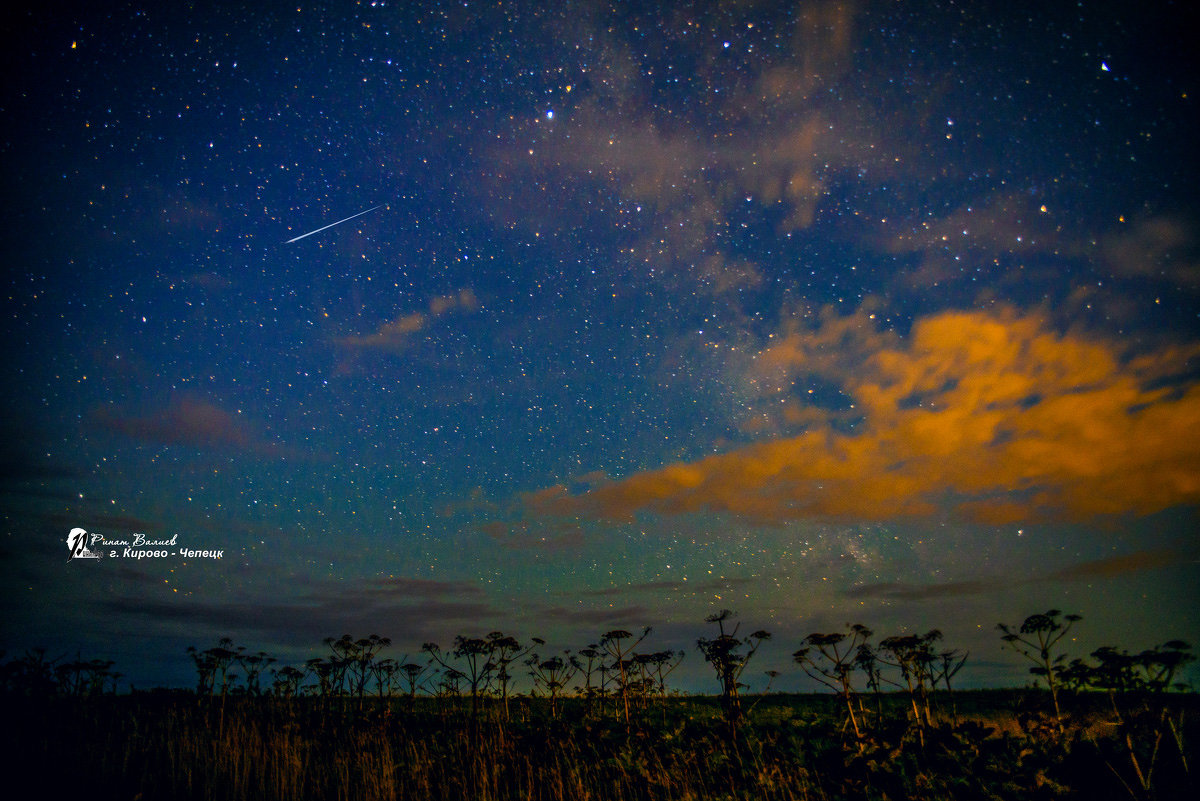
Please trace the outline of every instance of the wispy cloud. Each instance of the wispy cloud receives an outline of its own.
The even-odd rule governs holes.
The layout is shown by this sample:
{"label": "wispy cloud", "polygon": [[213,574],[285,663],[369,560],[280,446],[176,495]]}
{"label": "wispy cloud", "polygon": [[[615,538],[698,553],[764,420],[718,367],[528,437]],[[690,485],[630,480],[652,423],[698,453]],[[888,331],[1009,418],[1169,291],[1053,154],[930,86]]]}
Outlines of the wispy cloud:
{"label": "wispy cloud", "polygon": [[[692,87],[706,87],[682,102],[669,102],[657,88],[656,57],[594,8],[596,34],[586,40],[587,84],[563,101],[572,107],[550,120],[531,121],[510,143],[493,146],[485,181],[475,189],[487,195],[486,205],[507,225],[522,225],[538,231],[559,229],[567,218],[573,226],[594,224],[612,234],[614,223],[623,244],[616,270],[632,267],[659,275],[672,275],[696,289],[722,295],[762,283],[761,268],[740,252],[733,235],[748,207],[772,216],[782,234],[810,228],[833,181],[868,164],[881,178],[901,160],[886,156],[868,122],[849,104],[831,103],[829,89],[851,66],[855,43],[856,2],[813,2],[778,23],[789,32],[764,60],[747,40],[736,51],[702,45],[707,36],[698,20],[674,19],[659,46],[696,60]],[[513,176],[530,176],[535,184],[556,186],[555,204],[536,192],[514,197]],[[749,40],[770,24],[771,6],[746,11],[765,20],[759,29],[747,28]]]}
{"label": "wispy cloud", "polygon": [[1054,572],[1044,577],[1044,581],[1083,581],[1102,578],[1110,578],[1164,567],[1181,562],[1186,558],[1181,552],[1171,549],[1155,549],[1083,562]]}
{"label": "wispy cloud", "polygon": [[504,548],[512,550],[535,550],[541,553],[577,549],[584,544],[583,530],[579,525],[566,521],[536,521],[514,520],[516,521],[487,521],[479,524],[479,529],[493,541]]}
{"label": "wispy cloud", "polygon": [[160,531],[163,527],[160,522],[132,516],[103,514],[84,512],[71,514],[55,513],[46,516],[47,520],[63,530],[83,524],[89,531],[108,534],[115,539],[127,539],[129,535],[137,533],[148,533]]}
{"label": "wispy cloud", "polygon": [[572,609],[561,606],[545,607],[537,610],[535,614],[536,619],[550,623],[566,624],[572,626],[611,626],[615,625],[640,626],[653,617],[653,612],[648,606],[633,605],[614,608],[584,608]]}
{"label": "wispy cloud", "polygon": [[1181,552],[1170,549],[1154,549],[1083,562],[1058,570],[1022,580],[996,577],[976,580],[930,583],[887,582],[859,585],[846,590],[842,595],[852,599],[881,599],[891,601],[924,601],[984,594],[1019,586],[1085,581],[1129,575],[1177,564],[1185,558]]}
{"label": "wispy cloud", "polygon": [[1148,279],[1194,292],[1200,289],[1200,238],[1193,223],[1180,217],[1157,216],[1135,219],[1110,233],[1099,245],[1099,254],[1103,261],[1115,275]]}
{"label": "wispy cloud", "polygon": [[727,592],[739,587],[755,585],[755,580],[748,578],[715,578],[696,581],[676,580],[665,580],[645,582],[566,593],[576,597],[587,598],[625,597],[647,594],[657,598],[663,595],[676,595],[682,593],[711,593],[715,591]]}
{"label": "wispy cloud", "polygon": [[359,636],[374,632],[403,642],[418,642],[457,633],[459,627],[502,617],[502,611],[489,603],[480,589],[471,583],[405,578],[379,578],[355,583],[299,580],[294,587],[300,591],[288,601],[245,595],[227,600],[149,599],[142,594],[115,597],[102,603],[105,612],[135,618],[169,629],[185,624],[199,640],[228,634],[243,639],[312,646],[327,637],[349,632]]}
{"label": "wispy cloud", "polygon": [[408,345],[412,336],[428,327],[435,320],[453,311],[472,311],[478,307],[478,302],[472,290],[467,288],[453,295],[436,297],[429,301],[427,311],[417,311],[404,314],[380,325],[373,333],[360,336],[345,336],[334,339],[335,345],[354,352],[373,351],[402,352]]}
{"label": "wispy cloud", "polygon": [[140,440],[205,449],[232,449],[269,455],[281,452],[281,447],[260,437],[246,419],[208,401],[190,397],[180,397],[165,408],[144,416],[127,416],[102,408],[94,411],[93,420],[100,427]]}
{"label": "wispy cloud", "polygon": [[980,581],[961,581],[935,584],[914,584],[899,582],[888,582],[857,586],[843,593],[846,597],[854,599],[872,599],[876,598],[890,600],[916,601],[975,595],[997,589],[1000,584]]}

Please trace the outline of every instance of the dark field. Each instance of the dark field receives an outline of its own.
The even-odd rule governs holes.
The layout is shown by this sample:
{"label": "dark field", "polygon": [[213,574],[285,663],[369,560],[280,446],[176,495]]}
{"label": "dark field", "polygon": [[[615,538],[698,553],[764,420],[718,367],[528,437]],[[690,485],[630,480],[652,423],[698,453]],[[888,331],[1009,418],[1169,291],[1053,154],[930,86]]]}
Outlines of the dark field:
{"label": "dark field", "polygon": [[841,632],[809,634],[792,660],[831,693],[743,695],[740,678],[769,632],[739,637],[728,610],[709,617],[718,634],[696,645],[718,680],[720,696],[686,696],[670,690],[666,679],[685,653],[639,649],[651,632],[610,631],[583,650],[545,657],[538,637],[525,644],[496,631],[483,638],[458,637],[449,652],[427,642],[420,662],[381,657],[390,640],[381,636],[326,638],[329,654],[297,666],[270,667],[276,660],[223,639],[210,649],[187,648],[197,670],[197,689],[120,693],[112,661],[49,659],[41,648],[0,664],[0,697],[7,719],[0,748],[11,775],[24,775],[50,798],[251,801],[259,799],[535,799],[547,801],[686,799],[1079,799],[1149,801],[1195,797],[1196,732],[1200,700],[1178,676],[1194,658],[1189,644],[1176,639],[1136,654],[1108,646],[1069,661],[1058,645],[1080,617],[1053,610],[1028,617],[1018,629],[1000,624],[1004,644],[1028,659],[1039,688],[964,692],[952,683],[967,654],[940,646],[941,632],[890,636],[874,642],[871,631],[858,623]]}
{"label": "dark field", "polygon": [[1122,697],[1118,708],[1107,694],[1093,693],[1065,698],[1063,731],[1054,723],[1048,693],[1030,690],[957,692],[942,700],[928,724],[913,723],[908,695],[886,694],[862,708],[862,734],[854,737],[838,697],[775,695],[742,698],[745,713],[736,731],[727,724],[719,698],[683,697],[638,700],[627,723],[611,700],[588,707],[582,698],[559,699],[556,718],[546,698],[509,698],[507,720],[500,700],[490,699],[472,716],[468,697],[396,699],[205,697],[176,691],[76,698],[7,697],[3,749],[9,776],[24,776],[48,798],[129,799],[915,799],[1166,799],[1195,797],[1188,768],[1196,763],[1197,698],[1193,695]]}

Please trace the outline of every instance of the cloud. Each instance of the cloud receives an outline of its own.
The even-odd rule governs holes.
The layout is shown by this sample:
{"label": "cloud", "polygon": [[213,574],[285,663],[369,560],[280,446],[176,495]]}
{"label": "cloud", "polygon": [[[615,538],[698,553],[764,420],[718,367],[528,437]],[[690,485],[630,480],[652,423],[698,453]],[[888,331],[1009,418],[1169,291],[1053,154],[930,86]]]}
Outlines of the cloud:
{"label": "cloud", "polygon": [[1120,576],[1168,566],[1183,561],[1185,556],[1172,548],[1140,551],[1130,554],[1104,558],[1080,563],[1055,572],[1045,577],[1045,581],[1082,581]]}
{"label": "cloud", "polygon": [[898,582],[884,582],[853,587],[843,593],[845,597],[853,599],[881,599],[891,601],[923,601],[983,594],[1021,586],[1112,578],[1160,568],[1181,562],[1185,557],[1178,551],[1170,549],[1153,549],[1078,563],[1062,569],[1023,580],[997,578],[925,584]]}
{"label": "cloud", "polygon": [[436,297],[429,301],[428,312],[413,312],[401,315],[380,325],[373,333],[361,336],[347,336],[335,338],[335,344],[353,352],[376,351],[400,353],[406,349],[412,335],[422,331],[436,319],[456,310],[471,311],[479,306],[472,289],[466,288],[453,295]]}
{"label": "cloud", "polygon": [[[875,231],[867,230],[864,238],[886,254],[919,255],[919,263],[911,270],[898,272],[896,278],[898,286],[921,287],[944,285],[959,281],[977,282],[984,271],[992,288],[1012,283],[1043,279],[1037,258],[1079,249],[1065,234],[1052,213],[1029,197],[1012,193],[998,193],[976,198],[941,217],[927,217],[909,226],[881,226]],[[1061,280],[1062,258],[1055,258],[1051,269],[1053,282]]]}
{"label": "cloud", "polygon": [[279,602],[266,598],[244,597],[223,601],[197,602],[194,598],[180,599],[167,596],[157,600],[138,595],[121,596],[102,602],[103,609],[113,615],[142,618],[166,626],[185,624],[198,640],[229,634],[239,638],[266,638],[276,642],[310,646],[348,631],[360,636],[374,632],[402,642],[416,642],[449,635],[459,626],[500,617],[502,612],[488,603],[480,589],[475,584],[408,578],[384,578],[355,583],[299,580],[301,592],[295,600]]}
{"label": "cloud", "polygon": [[1101,242],[1100,253],[1105,265],[1116,275],[1161,281],[1192,292],[1200,289],[1200,238],[1193,223],[1177,217],[1159,216],[1139,219],[1112,232]]}
{"label": "cloud", "polygon": [[846,597],[854,599],[864,599],[879,598],[887,600],[915,601],[958,597],[979,594],[997,589],[1001,584],[978,581],[961,581],[936,584],[912,584],[900,582],[889,582],[857,586],[844,593]]}
{"label": "cloud", "polygon": [[537,550],[540,554],[581,548],[584,543],[583,531],[578,525],[556,521],[535,527],[528,521],[514,521],[510,522],[488,521],[479,525],[480,530],[500,546],[512,550]]}
{"label": "cloud", "polygon": [[38,454],[37,447],[45,437],[28,420],[7,420],[0,428],[0,492],[30,497],[63,498],[72,495],[60,485],[79,480],[85,473],[73,465],[61,464]]}
{"label": "cloud", "polygon": [[198,287],[202,289],[215,292],[227,290],[233,286],[233,282],[227,277],[213,271],[193,273],[182,280],[186,283]]}
{"label": "cloud", "polygon": [[374,598],[391,601],[406,600],[425,600],[443,597],[480,599],[484,592],[478,587],[471,584],[415,578],[395,577],[370,579],[361,583],[361,587],[364,592]]}
{"label": "cloud", "polygon": [[[579,59],[588,64],[586,75],[561,98],[562,106],[554,119],[518,123],[511,137],[491,146],[485,178],[477,187],[503,226],[520,225],[540,233],[590,225],[621,244],[614,269],[683,277],[692,286],[719,295],[762,284],[762,270],[740,251],[739,234],[748,207],[764,212],[782,233],[802,230],[812,226],[832,180],[867,167],[882,178],[898,160],[876,147],[878,121],[864,117],[854,104],[839,102],[830,88],[848,71],[854,55],[857,3],[816,1],[785,15],[773,4],[751,4],[742,11],[751,22],[730,49],[704,32],[725,22],[689,12],[660,27],[658,46],[648,52],[636,25],[597,12]],[[662,92],[659,48],[694,66],[685,80]],[[516,174],[544,190],[554,187],[555,203],[536,191],[523,197],[511,190]],[[774,43],[769,49],[755,46],[771,30]]]}
{"label": "cloud", "polygon": [[756,580],[749,578],[732,578],[721,577],[696,581],[681,580],[677,581],[664,580],[636,583],[568,593],[572,596],[580,598],[599,597],[625,597],[633,595],[646,594],[656,598],[666,595],[729,592],[738,587],[753,586]]}
{"label": "cloud", "polygon": [[[1107,515],[1146,515],[1175,506],[1200,503],[1200,452],[1194,447],[1194,432],[1200,429],[1200,382],[1187,373],[1189,361],[1200,357],[1200,344],[1186,343],[1139,355],[1117,342],[1053,330],[1042,316],[1008,309],[940,313],[916,320],[907,338],[879,330],[866,307],[847,317],[826,312],[815,327],[781,332],[756,357],[745,379],[763,399],[782,399],[803,416],[806,427],[799,435],[758,442],[726,453],[638,473],[575,496],[559,485],[524,496],[525,507],[535,514],[629,520],[640,514],[725,513],[768,525],[803,518],[876,521],[951,513],[972,521],[998,524],[1043,519],[1081,521]],[[848,408],[825,408],[804,400],[803,388],[812,380],[835,385],[851,400]]]}
{"label": "cloud", "polygon": [[614,625],[643,626],[653,613],[649,607],[638,605],[618,608],[570,609],[560,606],[546,607],[536,610],[535,619],[549,621],[577,626],[610,626]]}
{"label": "cloud", "polygon": [[209,402],[189,397],[176,399],[169,407],[143,417],[122,416],[103,408],[93,413],[93,420],[101,427],[137,439],[202,449],[227,448],[264,454],[274,454],[280,451],[279,446],[261,439],[244,419]]}
{"label": "cloud", "polygon": [[490,514],[499,511],[498,505],[486,497],[482,487],[477,485],[472,487],[466,497],[447,502],[439,506],[436,511],[439,516],[448,518],[458,515],[483,514]]}

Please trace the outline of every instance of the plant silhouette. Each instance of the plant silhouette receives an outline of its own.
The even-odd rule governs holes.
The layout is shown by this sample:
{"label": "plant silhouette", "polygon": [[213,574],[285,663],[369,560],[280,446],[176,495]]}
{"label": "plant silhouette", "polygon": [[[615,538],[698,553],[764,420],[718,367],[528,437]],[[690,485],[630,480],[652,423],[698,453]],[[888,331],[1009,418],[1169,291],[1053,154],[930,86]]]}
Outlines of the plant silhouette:
{"label": "plant silhouette", "polygon": [[1063,730],[1062,710],[1059,702],[1060,674],[1067,656],[1056,651],[1058,644],[1067,636],[1074,624],[1082,619],[1080,615],[1070,614],[1064,616],[1060,610],[1052,609],[1045,612],[1028,616],[1016,631],[1006,624],[1000,623],[996,626],[1003,634],[1002,640],[1011,649],[1033,663],[1029,673],[1043,678],[1049,691],[1054,711],[1055,723],[1061,734]]}
{"label": "plant silhouette", "polygon": [[[807,635],[791,658],[826,698],[761,693],[743,707],[744,671],[769,636],[763,630],[742,637],[730,611],[708,617],[717,633],[696,641],[721,688],[720,703],[670,692],[668,678],[683,659],[682,651],[642,650],[650,633],[614,629],[581,651],[540,652],[546,642],[534,637],[528,645],[498,631],[478,638],[459,635],[450,653],[427,643],[425,661],[381,657],[388,640],[382,636],[326,638],[327,654],[293,668],[223,637],[210,649],[187,648],[198,679],[191,691],[117,693],[112,661],[51,658],[40,648],[0,663],[0,699],[15,720],[5,747],[24,766],[43,767],[37,755],[61,753],[43,734],[58,727],[105,750],[83,768],[123,797],[294,798],[343,796],[361,798],[514,797],[623,799],[675,797],[830,801],[863,797],[982,798],[1079,797],[1146,801],[1195,795],[1190,770],[1197,756],[1184,725],[1195,698],[1186,694],[1185,669],[1195,660],[1190,644],[1174,639],[1137,652],[1105,645],[1084,658],[1067,659],[1062,633],[1079,619],[1053,611],[1028,617],[1023,632],[1001,627],[1003,647],[1025,650],[1039,684],[1029,689],[996,693],[952,689],[968,654],[943,647],[940,630],[892,635],[872,645],[872,631],[862,624]],[[166,756],[173,769],[158,772],[132,756]],[[1053,727],[1048,712],[1028,714],[1030,706],[1054,707]],[[862,704],[868,690],[875,696],[873,714]]]}
{"label": "plant silhouette", "polygon": [[731,739],[736,737],[737,727],[741,720],[741,711],[739,693],[740,677],[759,648],[772,635],[762,630],[756,631],[744,639],[740,639],[736,636],[741,623],[735,625],[727,632],[725,623],[735,616],[730,610],[723,610],[704,619],[718,626],[718,635],[713,639],[701,638],[697,641],[697,647],[716,673],[721,689],[721,704]]}
{"label": "plant silhouette", "polygon": [[853,729],[855,740],[861,739],[862,733],[855,711],[857,693],[853,686],[852,675],[859,666],[858,657],[862,648],[867,646],[872,631],[859,623],[849,627],[849,635],[842,633],[812,633],[803,640],[804,647],[793,653],[793,660],[800,665],[807,675],[833,690],[842,698],[847,710],[847,719]]}

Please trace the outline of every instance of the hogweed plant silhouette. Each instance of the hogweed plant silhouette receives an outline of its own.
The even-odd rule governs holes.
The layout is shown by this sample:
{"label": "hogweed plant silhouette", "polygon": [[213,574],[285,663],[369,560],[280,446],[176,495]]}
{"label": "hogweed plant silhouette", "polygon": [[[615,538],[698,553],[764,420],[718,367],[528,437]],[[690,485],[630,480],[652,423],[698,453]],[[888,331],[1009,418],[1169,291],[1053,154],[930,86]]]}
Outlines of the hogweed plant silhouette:
{"label": "hogweed plant silhouette", "polygon": [[682,661],[685,656],[685,651],[666,650],[647,654],[639,654],[634,657],[634,662],[639,669],[643,678],[642,682],[647,696],[654,695],[659,698],[664,724],[666,719],[666,706],[667,694],[666,679]]}
{"label": "hogweed plant silhouette", "polygon": [[[569,682],[581,669],[580,662],[566,649],[561,657],[557,655],[544,659],[536,653],[531,653],[525,663],[529,668],[529,675],[534,681],[533,695],[540,691],[549,699],[551,719],[558,719],[558,698],[567,687]],[[545,645],[545,641],[539,638],[533,638],[534,645]]]}
{"label": "hogweed plant silhouette", "polygon": [[811,633],[801,643],[805,646],[793,653],[793,660],[812,678],[837,693],[842,699],[847,709],[847,721],[852,726],[855,739],[861,741],[862,733],[855,710],[859,696],[852,683],[852,675],[859,666],[858,659],[861,648],[867,645],[873,631],[860,624],[848,625],[849,635],[842,633]]}
{"label": "hogweed plant silhouette", "polygon": [[[1196,796],[1190,772],[1196,747],[1185,740],[1184,713],[1195,708],[1195,697],[1181,697],[1192,647],[1179,639],[1132,653],[1109,645],[1067,662],[1062,632],[1078,619],[1053,610],[1028,618],[1021,632],[1001,627],[1004,648],[1021,647],[1039,679],[1033,690],[986,691],[965,695],[963,720],[945,713],[966,653],[941,647],[941,632],[893,635],[872,646],[872,632],[862,624],[806,636],[791,658],[830,698],[761,692],[743,708],[744,671],[769,635],[762,631],[742,637],[728,610],[709,617],[717,632],[696,642],[719,682],[721,706],[670,692],[666,680],[684,657],[681,651],[638,651],[649,637],[614,628],[587,649],[546,653],[540,637],[527,645],[498,631],[478,638],[459,636],[448,654],[428,643],[423,660],[381,658],[387,637],[328,638],[326,655],[292,668],[222,637],[213,648],[186,650],[198,672],[192,691],[160,689],[117,695],[111,661],[51,658],[41,648],[0,663],[0,699],[14,722],[0,751],[41,775],[50,775],[67,743],[89,741],[80,770],[121,796],[261,799],[345,796],[366,799],[539,797],[551,801],[589,796],[599,801],[670,797],[830,801],[886,791],[888,797],[1025,799],[1073,796],[1143,801]],[[134,756],[164,756],[168,767],[155,771]],[[1050,724],[1050,677],[1057,694],[1055,725]],[[874,715],[863,702],[868,691],[874,694]],[[1032,700],[1041,710],[1031,717],[1024,711]],[[900,691],[885,699],[884,685]]]}
{"label": "hogweed plant silhouette", "polygon": [[736,637],[740,624],[735,624],[730,630],[726,631],[726,622],[736,615],[727,609],[709,616],[705,620],[718,626],[718,636],[712,639],[700,638],[696,645],[716,673],[721,689],[721,705],[731,740],[735,739],[737,728],[741,720],[739,689],[741,685],[739,679],[749,663],[764,641],[770,639],[770,634],[763,630],[756,631],[744,639]]}
{"label": "hogweed plant silhouette", "polygon": [[1108,645],[1092,651],[1093,664],[1077,658],[1057,671],[1064,687],[1076,693],[1091,690],[1103,692],[1108,697],[1114,727],[1120,747],[1116,752],[1105,756],[1106,765],[1133,799],[1153,798],[1155,773],[1165,752],[1170,751],[1177,757],[1175,772],[1190,779],[1190,770],[1184,741],[1183,710],[1173,711],[1166,694],[1188,689],[1187,685],[1175,681],[1180,670],[1195,659],[1189,644],[1181,640],[1172,640],[1135,654]]}
{"label": "hogweed plant silhouette", "polygon": [[418,689],[424,686],[424,680],[429,670],[429,664],[423,665],[413,662],[406,662],[400,666],[400,672],[407,689],[406,694],[408,701],[408,708],[411,712],[415,707]]}
{"label": "hogweed plant silhouette", "polygon": [[375,634],[356,640],[348,633],[337,639],[327,638],[325,641],[333,653],[331,660],[332,689],[337,692],[345,690],[344,683],[348,682],[349,693],[357,698],[361,708],[367,685],[375,670],[375,658],[380,651],[391,643],[391,639]]}
{"label": "hogweed plant silhouette", "polygon": [[272,691],[276,698],[287,700],[295,698],[299,695],[301,686],[307,677],[308,671],[303,671],[289,665],[272,671],[274,678],[272,685]]}
{"label": "hogweed plant silhouette", "polygon": [[605,692],[604,654],[597,644],[590,644],[585,648],[581,649],[576,664],[579,672],[583,677],[584,683],[580,690],[584,700],[586,716],[591,717],[595,712],[597,699],[602,699]]}
{"label": "hogweed plant silhouette", "polygon": [[903,684],[891,682],[894,686],[902,687],[907,691],[912,715],[911,719],[923,747],[926,729],[933,725],[930,698],[934,688],[935,671],[934,666],[938,659],[932,648],[932,644],[942,639],[942,631],[934,629],[923,635],[896,635],[885,638],[879,642],[879,651],[891,658],[878,657],[880,661],[899,670]]}
{"label": "hogweed plant silhouette", "polygon": [[1074,624],[1083,618],[1075,613],[1064,616],[1060,610],[1052,609],[1045,612],[1028,616],[1016,630],[1004,623],[998,623],[997,627],[1003,634],[1002,639],[1006,646],[1034,664],[1029,669],[1030,674],[1044,678],[1049,691],[1054,712],[1055,724],[1060,734],[1064,732],[1061,706],[1059,702],[1059,692],[1061,684],[1059,673],[1063,669],[1066,655],[1057,651],[1058,644],[1067,636]]}
{"label": "hogweed plant silhouette", "polygon": [[488,634],[486,638],[490,649],[489,662],[493,667],[496,686],[499,692],[501,708],[505,721],[510,720],[509,702],[511,683],[513,677],[509,670],[510,664],[528,655],[534,646],[523,647],[514,637],[496,631]]}
{"label": "hogweed plant silhouette", "polygon": [[620,699],[625,723],[630,723],[630,697],[632,689],[629,674],[633,661],[632,657],[634,649],[646,639],[653,630],[649,627],[645,627],[641,635],[635,639],[628,630],[613,630],[606,633],[600,638],[600,648],[612,658],[612,662],[606,670],[616,683],[617,687],[616,692]]}
{"label": "hogweed plant silhouette", "polygon": [[445,693],[454,696],[459,694],[458,686],[461,681],[466,683],[470,696],[469,729],[471,746],[474,752],[479,747],[481,704],[494,683],[504,695],[504,703],[506,708],[508,682],[510,677],[507,671],[507,663],[522,648],[514,638],[507,637],[500,632],[493,632],[483,638],[456,636],[454,649],[447,654],[435,643],[426,643],[421,649],[429,656],[431,664],[436,664],[442,668],[442,680]]}

